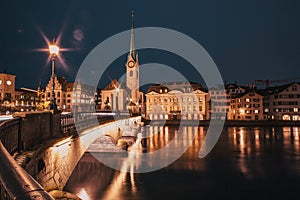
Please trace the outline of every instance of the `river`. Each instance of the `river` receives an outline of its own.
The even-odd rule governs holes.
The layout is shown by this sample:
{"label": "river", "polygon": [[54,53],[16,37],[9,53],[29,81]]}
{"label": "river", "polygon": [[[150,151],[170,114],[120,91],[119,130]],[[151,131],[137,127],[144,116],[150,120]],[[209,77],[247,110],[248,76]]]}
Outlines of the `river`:
{"label": "river", "polygon": [[[184,127],[181,131],[174,127],[167,127],[152,126],[144,128],[146,133],[152,135],[145,141],[139,142],[134,150],[139,152],[150,153],[164,148],[179,135],[183,137],[179,140],[186,142],[193,141],[189,147],[179,159],[163,168],[152,172],[144,173],[122,172],[107,166],[99,161],[103,157],[114,157],[108,153],[91,154],[86,152],[76,167],[66,185],[65,190],[73,193],[86,200],[111,199],[117,200],[146,199],[221,199],[270,199],[274,198],[299,199],[300,171],[300,127],[225,127],[217,143],[211,152],[205,158],[199,159],[199,151],[206,134],[206,128],[200,127]],[[174,153],[172,150],[161,155],[162,161]],[[152,166],[153,159],[143,160],[147,165]],[[124,155],[125,162],[129,153]]]}

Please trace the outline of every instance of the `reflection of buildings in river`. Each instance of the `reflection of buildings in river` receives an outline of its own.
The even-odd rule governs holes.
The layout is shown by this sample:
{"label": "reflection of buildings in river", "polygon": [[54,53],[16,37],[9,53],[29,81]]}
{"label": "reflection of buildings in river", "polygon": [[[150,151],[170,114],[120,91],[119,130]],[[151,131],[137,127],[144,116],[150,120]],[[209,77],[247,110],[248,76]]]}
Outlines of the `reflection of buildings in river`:
{"label": "reflection of buildings in river", "polygon": [[[299,141],[299,127],[268,128],[254,128],[250,127],[246,128],[239,128],[233,127],[227,129],[229,137],[233,144],[233,150],[237,153],[236,157],[240,170],[246,177],[250,178],[255,177],[264,176],[268,175],[268,170],[271,170],[266,165],[273,163],[264,163],[266,162],[265,158],[270,156],[271,157],[275,156],[275,159],[280,159],[281,156],[290,156],[292,160],[297,159],[299,160],[300,155],[299,148],[300,148]],[[271,151],[271,155],[266,155],[264,151]],[[278,154],[277,152],[279,147],[281,149]],[[291,151],[293,155],[290,154]]]}
{"label": "reflection of buildings in river", "polygon": [[[179,165],[180,162],[171,164],[168,168],[173,169],[192,170],[197,171],[204,170],[204,161],[200,160],[198,154],[205,137],[206,132],[203,127],[183,126],[181,130],[177,130],[179,129],[174,127],[153,126],[149,126],[146,130],[147,130],[145,141],[143,141],[143,145],[139,143],[139,147],[141,150],[141,152],[153,152],[166,147],[172,142],[174,144],[174,148],[170,148],[169,150],[165,151],[159,151],[162,160],[166,160],[173,154],[182,150],[188,147],[184,153],[187,164],[186,162],[184,165]],[[141,147],[147,147],[147,150],[146,150]],[[199,160],[199,162],[195,162],[195,160]],[[190,147],[187,146],[191,143]],[[151,163],[148,164],[151,165]]]}
{"label": "reflection of buildings in river", "polygon": [[300,145],[299,140],[300,136],[299,135],[300,127],[283,127],[283,135],[284,143],[290,146],[289,152],[294,152],[295,155],[294,158],[299,159],[300,155]]}
{"label": "reflection of buildings in river", "polygon": [[[237,130],[238,129],[234,127],[233,130],[234,144],[235,148],[237,148],[239,155],[237,158],[238,158],[238,165],[242,173],[248,176],[250,175],[248,163],[248,157],[250,156],[251,152],[251,148],[249,148],[248,143],[247,136],[244,128],[241,128]],[[230,131],[229,132],[230,134]]]}
{"label": "reflection of buildings in river", "polygon": [[227,129],[229,139],[232,140],[234,152],[236,152],[237,163],[240,170],[247,178],[251,178],[255,176],[255,174],[260,173],[258,174],[263,173],[261,160],[259,159],[261,150],[261,142],[264,137],[262,134],[261,129],[255,128],[242,128],[231,127]]}

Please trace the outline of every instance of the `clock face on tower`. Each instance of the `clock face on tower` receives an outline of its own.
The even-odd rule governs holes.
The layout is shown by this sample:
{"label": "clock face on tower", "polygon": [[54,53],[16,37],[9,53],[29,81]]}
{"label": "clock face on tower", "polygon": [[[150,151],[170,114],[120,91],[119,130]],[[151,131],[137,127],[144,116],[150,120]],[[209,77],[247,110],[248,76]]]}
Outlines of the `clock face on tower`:
{"label": "clock face on tower", "polygon": [[130,68],[134,67],[134,61],[130,61],[129,60],[128,65]]}

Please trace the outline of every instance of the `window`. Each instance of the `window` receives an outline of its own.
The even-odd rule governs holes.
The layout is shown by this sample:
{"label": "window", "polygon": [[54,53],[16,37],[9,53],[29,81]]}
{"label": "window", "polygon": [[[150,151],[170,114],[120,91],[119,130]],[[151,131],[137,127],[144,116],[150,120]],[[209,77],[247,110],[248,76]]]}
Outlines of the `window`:
{"label": "window", "polygon": [[130,77],[133,77],[133,71],[131,70],[129,74]]}
{"label": "window", "polygon": [[202,109],[202,106],[199,106],[199,110],[201,113]]}
{"label": "window", "polygon": [[292,91],[297,91],[297,86],[295,84],[292,88]]}
{"label": "window", "polygon": [[259,113],[259,110],[254,110],[254,113],[257,114]]}
{"label": "window", "polygon": [[254,98],[253,101],[255,102],[259,102],[260,99],[258,98]]}
{"label": "window", "polygon": [[246,98],[245,100],[246,102],[250,102],[250,98]]}
{"label": "window", "polygon": [[193,107],[194,112],[195,111],[197,111],[197,106],[195,104]]}
{"label": "window", "polygon": [[270,112],[269,111],[269,109],[267,108],[263,111],[266,113]]}
{"label": "window", "polygon": [[293,110],[294,112],[298,112],[298,108],[294,108]]}

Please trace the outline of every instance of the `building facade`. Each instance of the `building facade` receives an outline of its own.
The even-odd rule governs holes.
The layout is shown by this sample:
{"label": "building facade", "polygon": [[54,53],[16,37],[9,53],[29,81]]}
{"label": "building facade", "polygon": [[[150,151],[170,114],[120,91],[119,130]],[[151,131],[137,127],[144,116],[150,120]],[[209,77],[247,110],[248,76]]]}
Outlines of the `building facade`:
{"label": "building facade", "polygon": [[262,120],[264,119],[263,106],[263,95],[262,95],[256,92],[258,91],[250,91],[240,95],[232,96],[230,100],[230,107],[228,117],[229,120]]}
{"label": "building facade", "polygon": [[228,115],[230,108],[230,96],[229,94],[224,88],[220,87],[214,87],[209,90],[210,105],[211,105],[209,109],[210,109],[210,119],[214,119],[218,120],[219,119],[223,120],[228,119]]}
{"label": "building facade", "polygon": [[173,83],[157,84],[150,87],[146,94],[146,118],[151,120],[166,119],[164,120],[173,119],[187,119],[202,120],[207,119],[207,92],[202,88],[200,84],[192,84],[183,82],[185,83]]}
{"label": "building facade", "polygon": [[300,120],[300,87],[299,83],[293,83],[285,85],[276,87],[272,87],[270,88],[265,91],[264,104],[264,110],[265,118],[269,120],[291,120],[296,121]]}
{"label": "building facade", "polygon": [[[67,82],[65,78],[54,75],[55,76],[54,81],[54,87],[55,101],[58,110],[69,112],[72,111],[80,112],[91,111],[97,111],[97,108],[99,108],[99,102],[101,102],[101,93],[99,88],[95,88],[76,82]],[[41,98],[41,102],[43,106],[43,109],[48,109],[52,96],[52,80],[51,78],[46,86],[44,91],[40,92]]]}
{"label": "building facade", "polygon": [[0,74],[0,99],[2,104],[9,104],[9,103],[14,101],[15,99],[15,80],[16,76],[11,74],[1,73]]}
{"label": "building facade", "polygon": [[130,90],[127,88],[126,87],[124,83],[120,83],[119,81],[115,79],[105,88],[102,91],[102,103],[101,110],[112,111],[117,111],[124,112],[128,110],[127,106],[130,99]]}

